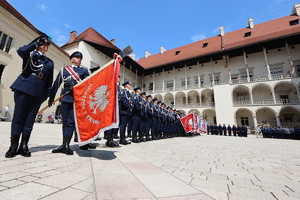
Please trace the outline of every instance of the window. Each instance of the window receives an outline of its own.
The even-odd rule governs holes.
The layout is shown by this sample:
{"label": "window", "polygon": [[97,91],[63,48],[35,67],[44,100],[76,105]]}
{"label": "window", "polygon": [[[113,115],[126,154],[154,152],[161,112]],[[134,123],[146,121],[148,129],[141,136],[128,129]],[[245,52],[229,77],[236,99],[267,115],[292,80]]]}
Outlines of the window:
{"label": "window", "polygon": [[10,37],[4,33],[0,31],[0,49],[8,53],[10,50],[13,38]]}
{"label": "window", "polygon": [[297,20],[293,20],[289,22],[290,26],[296,25],[299,24],[299,19],[295,19]]}
{"label": "window", "polygon": [[1,39],[0,45],[0,49],[3,50],[4,49],[7,37],[6,33],[5,35],[4,33]]}
{"label": "window", "polygon": [[174,86],[173,82],[168,82],[170,83],[166,83],[166,87],[169,88],[173,88]]}
{"label": "window", "polygon": [[241,93],[236,93],[236,100],[238,101],[242,101],[249,100],[248,95],[246,92],[239,92]]}
{"label": "window", "polygon": [[283,63],[279,63],[281,64],[276,64],[270,65],[270,72],[272,75],[281,74],[283,73]]}
{"label": "window", "polygon": [[153,90],[153,82],[150,82],[149,85],[149,90]]}
{"label": "window", "polygon": [[176,50],[175,55],[178,55],[180,52],[181,51],[177,51]]}
{"label": "window", "polygon": [[283,104],[285,104],[289,102],[289,96],[287,95],[280,95],[280,100],[281,100]]}
{"label": "window", "polygon": [[251,36],[251,32],[246,32],[244,35],[244,37],[250,37]]}
{"label": "window", "polygon": [[4,69],[5,66],[0,64],[0,83],[1,85],[2,76]]}
{"label": "window", "polygon": [[208,46],[208,43],[203,43],[202,49],[203,48],[204,48]]}
{"label": "window", "polygon": [[201,75],[200,78],[200,83],[202,87],[204,83],[204,75]]}
{"label": "window", "polygon": [[194,84],[197,85],[199,84],[199,81],[198,76],[194,76]]}
{"label": "window", "polygon": [[249,126],[249,122],[248,117],[241,117],[241,124],[245,126]]}
{"label": "window", "polygon": [[300,65],[296,65],[296,73],[299,77],[300,75]]}

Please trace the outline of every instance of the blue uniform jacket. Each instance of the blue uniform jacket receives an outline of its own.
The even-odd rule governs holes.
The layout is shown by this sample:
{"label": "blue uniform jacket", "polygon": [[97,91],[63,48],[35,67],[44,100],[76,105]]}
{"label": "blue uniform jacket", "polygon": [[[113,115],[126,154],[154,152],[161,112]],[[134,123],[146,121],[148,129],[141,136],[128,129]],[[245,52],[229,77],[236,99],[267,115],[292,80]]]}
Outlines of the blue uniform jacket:
{"label": "blue uniform jacket", "polygon": [[[58,74],[56,79],[53,85],[50,95],[50,99],[54,100],[57,91],[59,88],[62,82],[64,82],[64,87],[61,93],[62,94],[66,94],[61,100],[60,99],[61,102],[72,103],[74,102],[72,87],[77,84],[77,82],[70,74],[65,68],[63,68],[62,68]],[[74,71],[77,73],[81,80],[82,80],[90,75],[90,71],[87,68],[79,66],[77,67],[73,67]],[[71,91],[67,94],[66,93],[69,91]]]}
{"label": "blue uniform jacket", "polygon": [[133,107],[133,113],[136,114],[141,115],[141,112],[143,108],[142,105],[143,101],[142,97],[138,94],[134,94],[132,102],[134,106]]}
{"label": "blue uniform jacket", "polygon": [[131,96],[130,92],[126,89],[122,89],[119,94],[119,102],[120,114],[125,115],[130,114],[131,111],[132,113],[132,106],[133,108]]}
{"label": "blue uniform jacket", "polygon": [[45,56],[46,55],[41,55],[37,50],[36,52],[36,47],[35,43],[31,43],[19,48],[17,51],[18,55],[23,59],[22,72],[13,83],[10,88],[14,91],[17,90],[29,95],[33,96],[38,97],[45,100],[49,95],[53,79],[53,75],[54,65],[53,61]]}

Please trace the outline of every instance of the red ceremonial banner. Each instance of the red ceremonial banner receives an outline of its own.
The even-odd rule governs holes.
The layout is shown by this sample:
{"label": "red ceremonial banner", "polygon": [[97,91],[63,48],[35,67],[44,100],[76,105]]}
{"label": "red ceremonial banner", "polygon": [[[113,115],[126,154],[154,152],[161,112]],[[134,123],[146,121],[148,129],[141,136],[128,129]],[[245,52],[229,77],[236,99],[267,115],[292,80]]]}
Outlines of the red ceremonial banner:
{"label": "red ceremonial banner", "polygon": [[78,84],[73,88],[74,102],[74,108],[75,120],[76,128],[80,144],[80,146],[87,144],[91,142],[97,138],[99,133],[112,128],[118,128],[118,114],[117,87],[118,79],[120,68],[120,63],[122,60],[118,55],[115,59],[111,61]]}
{"label": "red ceremonial banner", "polygon": [[194,117],[192,113],[180,119],[181,121],[181,123],[186,133],[192,132],[194,129],[194,123],[193,121]]}

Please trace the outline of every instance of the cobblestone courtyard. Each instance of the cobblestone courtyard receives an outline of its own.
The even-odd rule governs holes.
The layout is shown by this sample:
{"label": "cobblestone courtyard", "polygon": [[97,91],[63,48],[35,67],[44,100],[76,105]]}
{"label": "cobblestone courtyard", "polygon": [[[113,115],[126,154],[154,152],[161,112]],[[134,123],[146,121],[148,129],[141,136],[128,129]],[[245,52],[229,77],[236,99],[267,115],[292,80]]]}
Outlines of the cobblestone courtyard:
{"label": "cobblestone courtyard", "polygon": [[62,154],[52,154],[51,150],[61,144],[61,125],[53,124],[35,124],[29,145],[33,157],[27,158],[19,156],[7,160],[4,155],[9,146],[10,123],[0,122],[0,199],[28,200],[39,199],[134,199],[149,199],[172,200],[187,199],[191,200],[230,199],[244,200],[251,199],[300,199],[300,141],[293,140],[271,139],[257,138],[251,135],[247,138],[219,136],[200,136],[184,138],[174,138],[124,146],[117,148],[108,148],[104,146],[105,140],[97,141],[98,145],[97,149],[88,151],[80,150],[77,144],[72,142],[71,148],[77,151],[72,157]]}

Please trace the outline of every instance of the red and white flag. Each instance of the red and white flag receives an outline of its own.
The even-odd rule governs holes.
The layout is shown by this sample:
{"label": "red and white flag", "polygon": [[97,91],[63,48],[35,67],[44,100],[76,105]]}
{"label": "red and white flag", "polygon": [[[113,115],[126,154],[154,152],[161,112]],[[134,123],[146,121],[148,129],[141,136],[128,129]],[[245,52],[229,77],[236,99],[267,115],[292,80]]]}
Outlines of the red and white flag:
{"label": "red and white flag", "polygon": [[75,120],[76,128],[80,144],[80,146],[87,144],[91,142],[97,138],[99,133],[112,128],[118,128],[119,123],[118,106],[117,86],[120,69],[120,63],[122,60],[121,56],[115,55],[115,59],[112,60],[102,67],[96,71],[91,75],[78,84],[73,88],[74,102],[74,108]]}
{"label": "red and white flag", "polygon": [[194,129],[194,123],[193,119],[194,121],[193,113],[190,114],[180,119],[182,125],[186,133],[189,133],[193,131]]}

